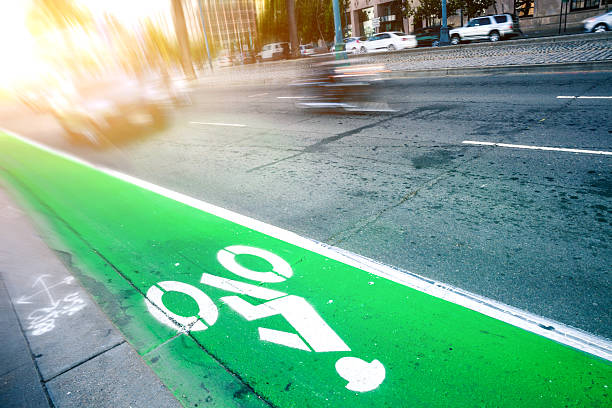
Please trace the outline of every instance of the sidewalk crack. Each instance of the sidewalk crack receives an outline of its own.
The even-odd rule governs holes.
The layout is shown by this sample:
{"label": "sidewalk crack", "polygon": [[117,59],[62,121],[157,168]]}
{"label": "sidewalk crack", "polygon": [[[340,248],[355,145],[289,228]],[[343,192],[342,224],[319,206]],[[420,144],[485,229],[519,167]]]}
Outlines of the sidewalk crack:
{"label": "sidewalk crack", "polygon": [[73,364],[69,367],[54,375],[47,379],[43,379],[43,382],[46,383],[82,365],[115,348],[127,342],[123,340],[111,346],[106,348],[95,354],[87,358]]}

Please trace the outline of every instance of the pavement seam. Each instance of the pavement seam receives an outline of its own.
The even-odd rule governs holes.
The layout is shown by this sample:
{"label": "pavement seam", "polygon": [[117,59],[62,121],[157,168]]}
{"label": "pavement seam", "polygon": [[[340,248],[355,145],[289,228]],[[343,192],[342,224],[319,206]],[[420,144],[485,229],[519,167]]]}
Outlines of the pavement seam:
{"label": "pavement seam", "polygon": [[114,349],[119,346],[126,343],[125,339],[121,341],[102,350],[96,353],[91,356],[73,364],[67,368],[55,374],[46,380],[42,379],[45,383],[49,382],[62,375],[90,361],[109,351]]}
{"label": "pavement seam", "polygon": [[[395,203],[385,207],[380,210],[375,214],[371,216],[363,218],[355,223],[353,227],[345,229],[328,237],[325,241],[332,245],[336,246],[354,236],[369,226],[375,223],[388,211],[398,207],[417,195],[421,191],[426,188],[430,187],[454,173],[460,168],[466,164],[471,162],[481,157],[480,155],[471,158],[446,171],[407,193],[403,196]],[[466,151],[466,149],[461,149],[461,151]]]}
{"label": "pavement seam", "polygon": [[47,388],[38,364],[36,357],[32,351],[29,339],[25,336],[25,331],[17,313],[12,299],[10,294],[8,291],[4,282],[4,278],[0,277],[0,282],[5,291],[11,306],[11,309],[16,319],[18,325],[20,329],[22,335],[26,343],[30,356],[32,360],[42,388],[43,392],[48,403],[50,408],[56,408],[51,398]]}
{"label": "pavement seam", "polygon": [[412,111],[399,113],[374,122],[343,132],[330,136],[324,138],[315,143],[312,144],[301,149],[298,153],[257,166],[253,168],[246,170],[246,173],[250,173],[264,168],[269,167],[284,161],[289,160],[307,153],[312,153],[317,152],[320,147],[330,143],[358,133],[362,131],[379,125],[388,121],[414,113],[419,113],[424,109],[418,108]]}
{"label": "pavement seam", "polygon": [[[0,166],[0,169],[6,173],[14,182],[19,184],[35,200],[68,229],[95,254],[114,270],[118,274],[147,301],[163,313],[171,321],[180,326],[172,317],[167,315],[159,306],[149,300],[145,294],[115,265],[84,238],[65,220],[43,201],[25,184],[6,169]],[[188,329],[178,334],[187,333],[197,346],[227,372],[235,378],[263,402],[272,407],[276,406],[264,398],[258,393],[236,372],[227,367],[223,362],[210,352],[194,337],[189,333]],[[50,381],[63,373],[61,373],[45,381]],[[39,376],[43,385],[44,385],[43,379],[39,371]],[[43,387],[50,402],[51,401],[46,390],[46,387]],[[125,342],[123,339],[122,343],[116,344],[113,348]],[[70,367],[67,371],[75,367]]]}

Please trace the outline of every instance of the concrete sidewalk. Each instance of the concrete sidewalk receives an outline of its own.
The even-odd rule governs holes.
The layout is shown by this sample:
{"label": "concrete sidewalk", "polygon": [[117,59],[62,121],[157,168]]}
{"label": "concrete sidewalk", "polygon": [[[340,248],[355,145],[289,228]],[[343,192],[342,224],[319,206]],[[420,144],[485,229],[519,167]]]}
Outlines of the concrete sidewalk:
{"label": "concrete sidewalk", "polygon": [[67,268],[70,263],[69,255],[59,250],[50,249],[34,228],[28,216],[21,210],[2,184],[0,184],[0,331],[3,346],[0,350],[0,406],[5,407],[180,407],[179,403],[101,311]]}

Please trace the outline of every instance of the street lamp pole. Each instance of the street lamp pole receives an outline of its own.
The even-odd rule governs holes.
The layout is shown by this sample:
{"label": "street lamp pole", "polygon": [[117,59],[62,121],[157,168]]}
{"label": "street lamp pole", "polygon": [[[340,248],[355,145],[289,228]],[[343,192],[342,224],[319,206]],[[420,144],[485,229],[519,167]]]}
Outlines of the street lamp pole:
{"label": "street lamp pole", "polygon": [[343,39],[342,36],[342,30],[340,14],[339,7],[339,1],[337,0],[332,0],[333,10],[334,15],[335,35],[335,40],[334,40],[336,45],[341,44]]}
{"label": "street lamp pole", "polygon": [[209,47],[205,25],[205,23],[202,4],[202,0],[198,0],[198,3],[200,12],[202,28],[203,32],[203,36],[205,44],[207,55],[208,60],[211,71],[213,71],[213,67]]}
{"label": "street lamp pole", "polygon": [[446,0],[441,0],[442,10],[442,26],[440,30],[440,38],[439,42],[441,46],[445,46],[450,44],[449,31],[447,24],[447,15]]}

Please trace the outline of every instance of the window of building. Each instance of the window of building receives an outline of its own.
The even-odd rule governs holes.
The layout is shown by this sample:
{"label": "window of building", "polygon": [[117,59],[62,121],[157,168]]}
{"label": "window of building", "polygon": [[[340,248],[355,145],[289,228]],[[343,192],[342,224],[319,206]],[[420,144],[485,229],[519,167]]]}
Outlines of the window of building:
{"label": "window of building", "polygon": [[589,9],[598,8],[600,3],[600,0],[571,0],[570,7],[570,11],[584,10]]}
{"label": "window of building", "polygon": [[[534,13],[535,5],[535,0],[515,0],[515,14],[520,18],[533,17]],[[586,0],[581,0],[584,1]]]}

